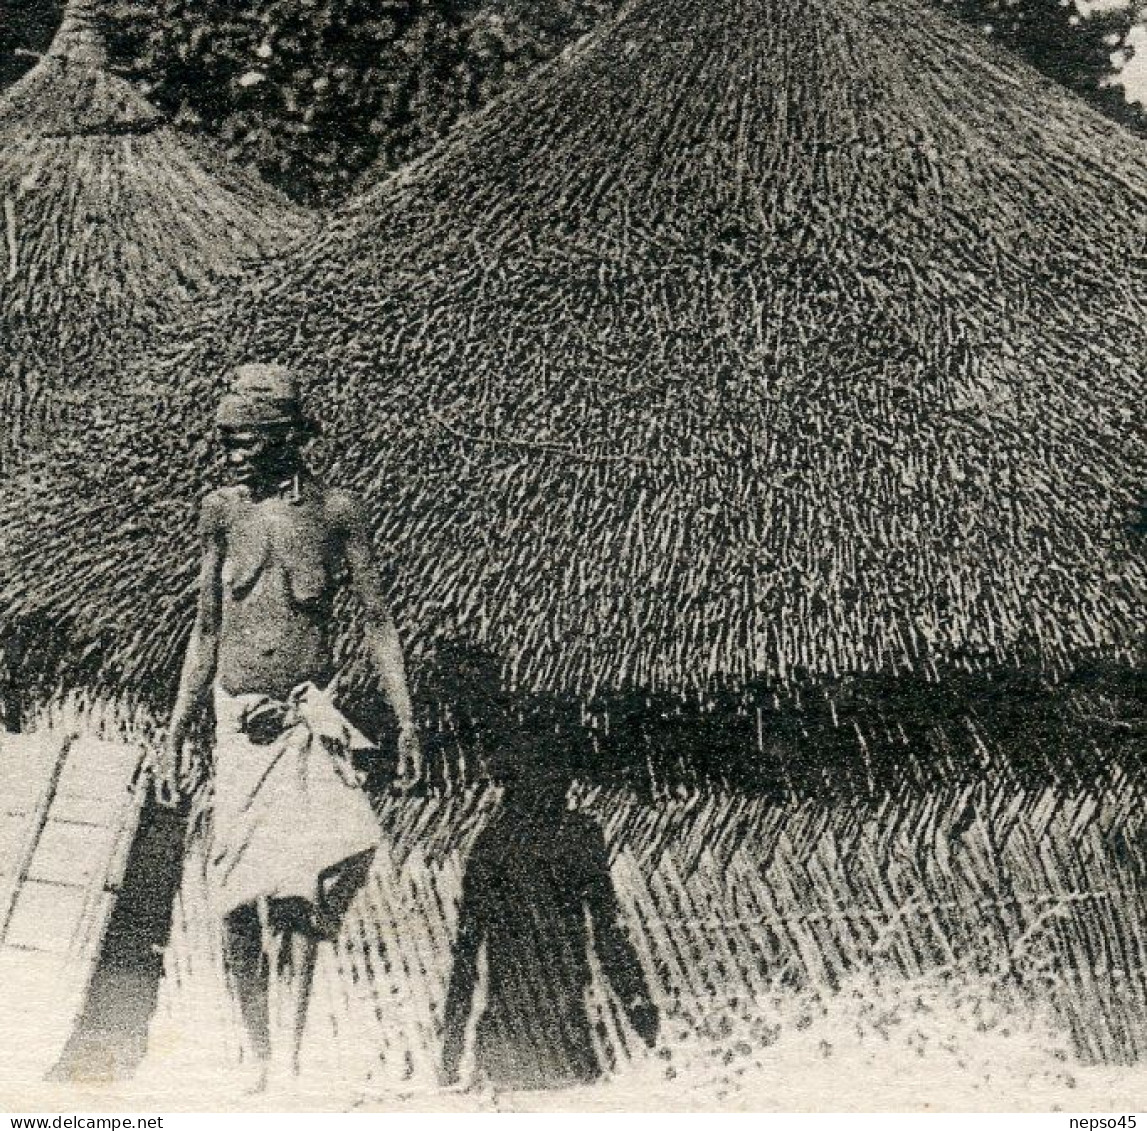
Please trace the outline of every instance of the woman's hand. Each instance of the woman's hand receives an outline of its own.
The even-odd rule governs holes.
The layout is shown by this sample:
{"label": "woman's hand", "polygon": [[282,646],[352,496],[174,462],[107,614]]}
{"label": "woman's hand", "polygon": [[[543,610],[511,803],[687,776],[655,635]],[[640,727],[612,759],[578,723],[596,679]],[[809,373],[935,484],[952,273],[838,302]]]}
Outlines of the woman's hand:
{"label": "woman's hand", "polygon": [[412,721],[400,726],[398,738],[397,765],[395,787],[405,791],[415,787],[421,782],[423,775],[423,757],[417,730]]}

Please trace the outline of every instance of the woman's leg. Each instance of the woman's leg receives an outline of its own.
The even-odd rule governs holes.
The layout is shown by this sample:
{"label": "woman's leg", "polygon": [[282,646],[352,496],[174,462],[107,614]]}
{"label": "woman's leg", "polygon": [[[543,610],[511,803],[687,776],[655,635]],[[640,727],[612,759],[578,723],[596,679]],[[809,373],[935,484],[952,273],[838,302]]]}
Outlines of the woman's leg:
{"label": "woman's leg", "polygon": [[262,1086],[270,1053],[270,1038],[268,1012],[268,963],[263,944],[262,916],[255,905],[246,905],[230,913],[224,921],[224,962],[230,989],[237,1001],[259,1077],[256,1087]]}
{"label": "woman's leg", "polygon": [[296,1075],[316,959],[317,943],[312,924],[309,902],[301,899],[270,900],[265,920],[264,941],[270,974],[267,994],[270,1037],[270,1072],[275,1079],[288,1079]]}

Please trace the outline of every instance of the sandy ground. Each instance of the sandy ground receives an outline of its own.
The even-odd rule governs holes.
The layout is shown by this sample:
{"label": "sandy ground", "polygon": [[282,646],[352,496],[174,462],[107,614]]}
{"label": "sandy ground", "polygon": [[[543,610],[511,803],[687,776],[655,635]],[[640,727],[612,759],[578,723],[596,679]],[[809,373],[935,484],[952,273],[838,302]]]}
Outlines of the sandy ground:
{"label": "sandy ground", "polygon": [[613,1077],[591,1087],[557,1092],[496,1093],[479,1090],[376,1090],[367,1083],[352,1093],[278,1088],[259,1096],[243,1095],[239,1080],[143,1076],[128,1084],[74,1088],[22,1085],[6,1071],[0,1071],[0,1100],[7,1110],[84,1110],[163,1111],[186,1110],[535,1111],[539,1110],[970,1111],[1132,1112],[1147,1109],[1147,1066],[1082,1066],[1070,1055],[1063,1036],[1036,1009],[1020,1013],[980,994],[935,982],[879,987],[857,983],[823,1003],[791,997],[755,1005],[736,1019],[724,1012],[701,1024],[677,1016],[666,1019],[660,1048],[623,1066]]}

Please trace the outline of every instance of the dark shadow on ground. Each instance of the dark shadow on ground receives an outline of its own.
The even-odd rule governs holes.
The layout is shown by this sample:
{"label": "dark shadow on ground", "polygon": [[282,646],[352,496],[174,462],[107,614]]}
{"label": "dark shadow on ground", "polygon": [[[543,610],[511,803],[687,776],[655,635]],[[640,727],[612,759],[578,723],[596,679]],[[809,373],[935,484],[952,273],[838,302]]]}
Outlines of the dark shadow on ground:
{"label": "dark shadow on ground", "polygon": [[448,1083],[458,1078],[466,1029],[478,1009],[472,1052],[478,1081],[506,1088],[556,1088],[594,1081],[612,1066],[613,1052],[590,1016],[586,995],[591,983],[591,948],[637,1033],[650,1044],[656,1039],[658,1019],[640,963],[623,925],[602,830],[589,815],[567,809],[568,771],[558,762],[560,736],[521,732],[492,767],[504,787],[503,803],[477,838],[467,864],[445,1016],[443,1076]]}
{"label": "dark shadow on ground", "polygon": [[148,1028],[154,1014],[163,965],[163,950],[169,938],[173,905],[182,875],[186,815],[158,805],[149,793],[129,856],[122,886],[112,914],[85,1001],[61,1058],[49,1075],[49,1079],[93,1082],[128,1078],[134,1073],[146,1052]]}

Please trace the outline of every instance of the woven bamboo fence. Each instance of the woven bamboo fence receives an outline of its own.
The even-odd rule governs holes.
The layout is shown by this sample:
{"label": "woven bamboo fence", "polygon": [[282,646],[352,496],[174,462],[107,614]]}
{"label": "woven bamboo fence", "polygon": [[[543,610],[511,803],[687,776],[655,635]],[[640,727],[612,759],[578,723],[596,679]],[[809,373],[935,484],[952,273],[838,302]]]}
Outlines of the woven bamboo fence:
{"label": "woven bamboo fence", "polygon": [[[1083,1063],[1135,1063],[1147,1056],[1147,872],[1143,781],[1113,760],[1091,782],[1028,783],[1006,774],[863,796],[766,797],[708,786],[641,799],[630,790],[575,782],[570,804],[601,830],[623,922],[664,1019],[662,1043],[668,1051],[753,1026],[766,1032],[791,1002],[812,999],[829,1004],[860,977],[884,988],[937,981],[1004,1004],[1016,1017],[1039,1012]],[[434,1087],[464,878],[478,837],[503,804],[499,788],[476,784],[423,797],[378,797],[381,849],[335,940],[321,945],[299,1085],[349,1095]],[[145,717],[74,700],[42,713],[30,735],[8,745],[6,830],[24,829],[27,814],[43,809],[41,824],[98,821],[105,837],[72,862],[49,850],[37,861],[24,834],[6,837],[0,877],[55,883],[88,911],[68,917],[69,903],[24,901],[17,932],[24,965],[3,957],[10,974],[26,967],[27,946],[57,966],[58,1000],[40,999],[41,1029],[56,1036],[40,1067],[49,1067],[81,1008],[83,984],[101,946],[138,807],[127,788],[133,766],[148,748]],[[200,837],[192,835],[174,908],[158,998],[140,1078],[214,1082],[240,1066],[244,1040],[224,984],[218,927],[207,904]],[[597,964],[586,1002],[604,1063],[646,1056]],[[61,796],[54,809],[30,802],[47,791]],[[80,754],[58,761],[68,735]],[[123,970],[125,992],[132,992],[132,970]]]}
{"label": "woven bamboo fence", "polygon": [[[852,977],[867,974],[884,983],[938,976],[958,985],[1003,987],[1015,1007],[1049,1012],[1084,1061],[1134,1062],[1147,1053],[1147,933],[1144,924],[1141,792],[1117,776],[1100,793],[973,787],[850,805],[784,804],[710,791],[652,805],[599,789],[577,790],[577,805],[601,823],[609,844],[613,882],[654,996],[664,1012],[667,1043],[732,1027],[748,1018],[768,1018],[786,997],[808,992],[827,1000]],[[380,808],[384,844],[335,944],[323,944],[299,1086],[358,1092],[434,1086],[440,1052],[442,1012],[467,852],[498,801],[496,791],[475,790],[446,799],[385,799]],[[206,908],[199,863],[192,854],[178,903],[148,1070],[218,1073],[237,1061],[243,1043],[224,989],[217,937]],[[603,979],[596,977],[588,1005],[619,1064],[641,1053]],[[222,1035],[205,1058],[204,1034]]]}

